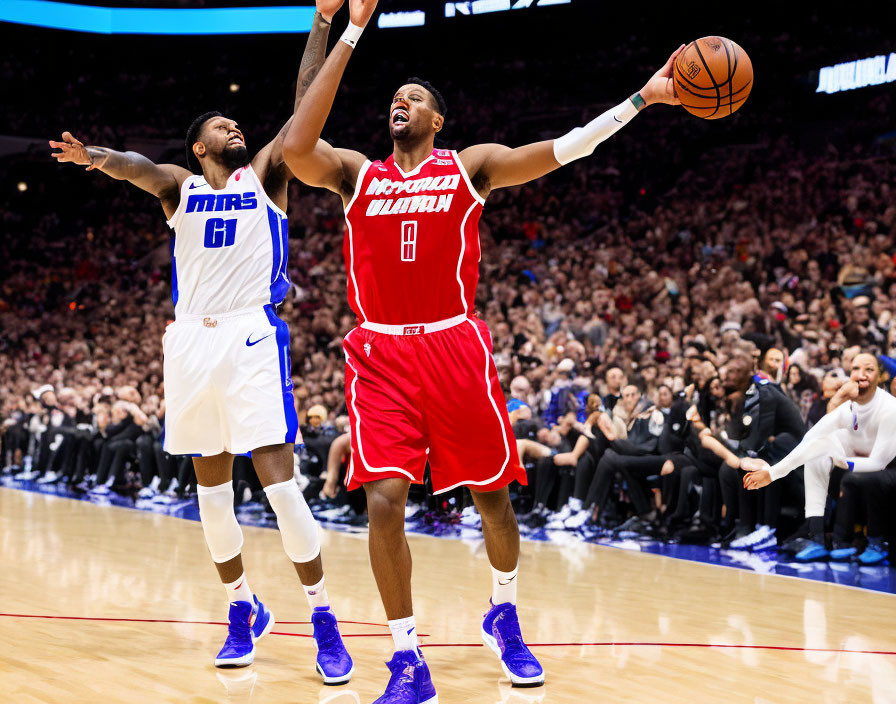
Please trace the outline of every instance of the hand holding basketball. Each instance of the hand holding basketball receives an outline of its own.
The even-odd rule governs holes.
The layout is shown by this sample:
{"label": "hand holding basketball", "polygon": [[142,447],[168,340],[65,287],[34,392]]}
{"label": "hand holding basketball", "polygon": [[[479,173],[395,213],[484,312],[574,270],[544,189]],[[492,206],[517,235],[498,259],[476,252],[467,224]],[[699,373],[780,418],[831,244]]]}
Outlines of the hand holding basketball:
{"label": "hand holding basketball", "polygon": [[62,141],[49,140],[49,144],[51,148],[60,149],[60,152],[52,152],[51,156],[59,162],[68,162],[88,166],[88,170],[93,169],[92,160],[84,144],[78,140],[69,132],[65,131],[62,135]]}
{"label": "hand holding basketball", "polygon": [[675,91],[673,77],[673,64],[685,47],[681,45],[669,58],[665,64],[653,75],[639,92],[647,105],[662,103],[676,105],[680,103]]}
{"label": "hand holding basketball", "polygon": [[350,16],[351,22],[358,27],[365,27],[376,8],[378,0],[349,0]]}

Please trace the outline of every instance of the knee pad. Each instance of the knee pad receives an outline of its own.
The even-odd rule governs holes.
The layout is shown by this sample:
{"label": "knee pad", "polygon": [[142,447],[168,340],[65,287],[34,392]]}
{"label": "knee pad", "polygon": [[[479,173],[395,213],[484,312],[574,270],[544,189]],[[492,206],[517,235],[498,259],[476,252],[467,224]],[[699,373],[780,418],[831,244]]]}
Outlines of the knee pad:
{"label": "knee pad", "polygon": [[227,483],[210,487],[199,485],[197,489],[200,517],[207,544],[213,560],[217,563],[227,562],[240,554],[243,542],[243,536],[234,512],[234,494],[232,481]]}
{"label": "knee pad", "polygon": [[294,479],[267,486],[264,490],[273,510],[276,514],[285,552],[294,563],[306,563],[315,559],[320,553],[320,544],[317,524]]}

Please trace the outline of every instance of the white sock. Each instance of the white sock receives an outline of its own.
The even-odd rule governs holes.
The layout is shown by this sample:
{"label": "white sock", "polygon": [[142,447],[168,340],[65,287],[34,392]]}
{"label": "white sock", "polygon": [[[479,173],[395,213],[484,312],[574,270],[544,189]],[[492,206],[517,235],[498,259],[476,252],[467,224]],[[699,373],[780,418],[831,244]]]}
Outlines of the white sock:
{"label": "white sock", "polygon": [[229,602],[245,601],[253,604],[253,594],[244,573],[238,579],[231,583],[225,583],[224,586],[227,592]]}
{"label": "white sock", "polygon": [[502,572],[492,567],[493,584],[492,603],[495,605],[506,603],[516,604],[517,598],[517,583],[518,567],[510,572]]}
{"label": "white sock", "polygon": [[401,651],[410,650],[416,653],[418,644],[415,617],[411,616],[406,618],[387,621],[392,634],[396,652]]}
{"label": "white sock", "polygon": [[325,577],[324,577],[316,584],[311,586],[301,585],[308,600],[309,604],[312,609],[324,607],[329,607],[329,601],[325,586]]}

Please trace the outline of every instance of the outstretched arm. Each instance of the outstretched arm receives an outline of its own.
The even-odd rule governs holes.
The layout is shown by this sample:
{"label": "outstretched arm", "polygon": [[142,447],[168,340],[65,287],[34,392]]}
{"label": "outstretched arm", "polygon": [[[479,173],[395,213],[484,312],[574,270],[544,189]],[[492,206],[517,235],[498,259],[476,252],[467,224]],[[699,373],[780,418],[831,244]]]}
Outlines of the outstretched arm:
{"label": "outstretched arm", "polygon": [[[316,5],[317,9],[302,57],[297,80],[294,101],[293,116],[297,110],[306,92],[324,63],[330,26],[334,15],[342,5],[345,0],[317,0]],[[287,183],[294,176],[285,165],[283,157],[283,141],[293,119],[291,115],[274,139],[259,152],[253,160],[253,167],[265,186],[265,190],[278,206],[285,210],[287,205]]]}
{"label": "outstretched arm", "polygon": [[345,203],[351,198],[359,172],[365,161],[364,155],[347,150],[337,150],[319,138],[330,112],[345,69],[361,32],[369,20],[377,4],[377,0],[349,0],[351,24],[330,54],[320,72],[309,88],[297,111],[285,136],[283,148],[286,163],[296,177],[307,184],[327,188],[342,195]]}
{"label": "outstretched arm", "polygon": [[126,180],[160,199],[167,218],[172,217],[177,208],[180,197],[180,189],[184,181],[192,174],[181,166],[170,164],[157,165],[146,157],[136,152],[120,152],[105,147],[87,146],[72,136],[71,132],[65,131],[62,135],[62,141],[49,140],[50,147],[61,151],[50,153],[59,163],[71,163],[86,166],[88,171],[97,169],[117,180]]}
{"label": "outstretched arm", "polygon": [[597,145],[617,132],[643,108],[654,103],[679,104],[673,85],[672,68],[675,60],[685,46],[681,45],[669,58],[665,64],[645,85],[640,91],[621,104],[607,111],[584,127],[577,128],[563,137],[531,144],[513,149],[499,144],[482,144],[464,150],[460,156],[474,186],[483,198],[493,189],[523,184],[541,177],[572,161],[592,154]]}

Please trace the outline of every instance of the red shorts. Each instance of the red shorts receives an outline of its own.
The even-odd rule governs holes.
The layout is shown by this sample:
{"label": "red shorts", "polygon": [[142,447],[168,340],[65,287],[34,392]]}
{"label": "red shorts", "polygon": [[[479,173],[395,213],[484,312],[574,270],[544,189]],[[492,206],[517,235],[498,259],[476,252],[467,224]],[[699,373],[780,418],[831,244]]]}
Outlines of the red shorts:
{"label": "red shorts", "polygon": [[444,330],[414,334],[415,328],[404,328],[410,333],[398,336],[355,327],[345,338],[346,372],[346,399],[350,417],[352,456],[345,483],[349,490],[382,478],[399,477],[421,484],[428,458],[435,494],[465,485],[477,491],[497,490],[516,480],[525,485],[527,477],[519,461],[516,445],[492,354],[491,337],[485,322],[472,318]]}

